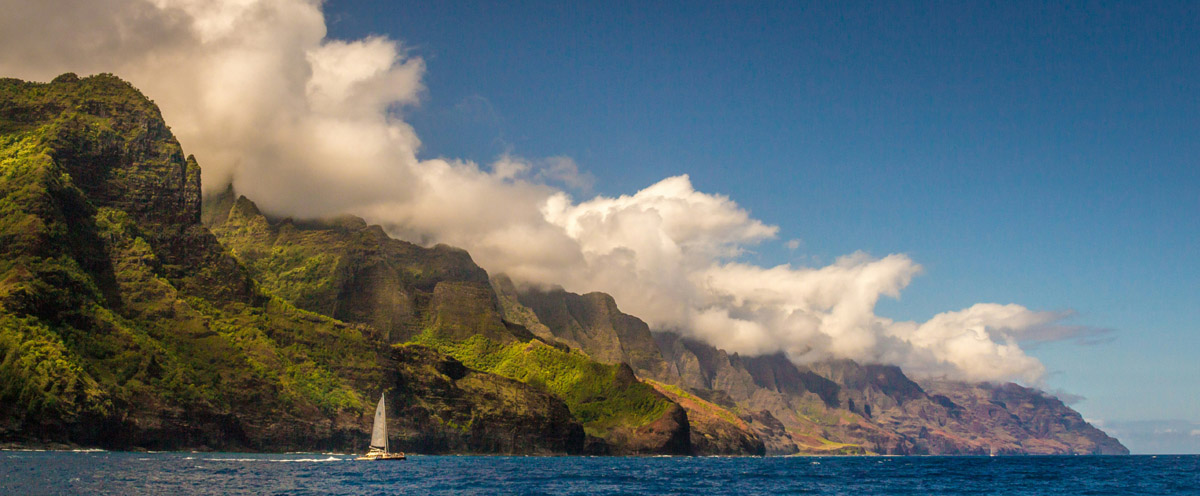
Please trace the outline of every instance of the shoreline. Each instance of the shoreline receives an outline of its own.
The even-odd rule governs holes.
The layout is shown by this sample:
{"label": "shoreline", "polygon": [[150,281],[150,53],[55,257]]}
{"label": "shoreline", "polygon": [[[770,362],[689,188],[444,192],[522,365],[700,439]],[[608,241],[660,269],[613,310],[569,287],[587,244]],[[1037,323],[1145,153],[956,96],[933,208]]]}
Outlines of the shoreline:
{"label": "shoreline", "polygon": [[[670,455],[666,454],[622,455],[480,453],[436,453],[432,454],[408,452],[409,456],[422,457],[426,456],[441,457],[503,457],[526,458],[720,458],[738,459],[759,458],[777,458],[781,459],[796,458],[880,458],[1036,458],[1069,457],[1188,456],[1200,456],[1200,454],[1053,454],[1000,454],[994,455],[972,454],[912,454],[908,455],[886,454],[798,454],[754,456],[748,455]],[[0,443],[0,452],[47,452],[70,453],[126,453],[149,454],[215,454],[294,455],[359,456],[357,453],[306,451],[238,451],[203,449],[151,450],[142,448],[120,449],[108,449],[56,443]]]}

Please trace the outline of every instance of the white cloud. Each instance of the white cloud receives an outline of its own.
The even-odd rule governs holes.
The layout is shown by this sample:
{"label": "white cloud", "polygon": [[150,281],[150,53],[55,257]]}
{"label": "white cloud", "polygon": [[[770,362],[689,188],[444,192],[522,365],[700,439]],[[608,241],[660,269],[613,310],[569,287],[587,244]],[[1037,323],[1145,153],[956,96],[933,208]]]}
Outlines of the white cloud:
{"label": "white cloud", "polygon": [[[634,194],[577,201],[563,189],[579,194],[590,189],[594,179],[568,157],[530,159],[507,155],[486,167],[454,159],[418,160],[419,138],[401,115],[423,95],[424,61],[391,39],[329,40],[318,0],[57,0],[42,2],[7,2],[0,26],[0,74],[45,81],[62,72],[112,72],[127,79],[157,102],[186,150],[200,159],[206,189],[219,190],[230,181],[267,211],[301,217],[353,213],[385,226],[395,236],[422,243],[443,242],[467,248],[482,266],[532,284],[560,284],[573,291],[601,290],[613,294],[624,310],[660,326],[692,332],[718,346],[744,353],[783,351],[799,361],[835,356],[898,364],[917,373],[985,380],[1040,381],[1045,367],[1022,350],[1020,343],[1063,339],[1088,334],[1086,329],[1057,325],[1068,314],[1031,311],[1021,306],[984,304],[937,315],[926,323],[894,322],[873,314],[880,296],[897,297],[921,268],[904,254],[875,258],[856,252],[824,267],[779,266],[767,268],[736,262],[748,248],[777,236],[779,228],[760,222],[727,196],[696,191],[686,175],[666,178]],[[794,238],[784,245],[796,251],[804,242]]]}
{"label": "white cloud", "polygon": [[589,191],[594,184],[595,178],[589,173],[581,170],[576,162],[569,157],[561,156],[554,156],[539,160],[533,160],[509,154],[505,154],[490,165],[497,179],[514,180],[519,179],[538,183],[556,185],[575,191]]}

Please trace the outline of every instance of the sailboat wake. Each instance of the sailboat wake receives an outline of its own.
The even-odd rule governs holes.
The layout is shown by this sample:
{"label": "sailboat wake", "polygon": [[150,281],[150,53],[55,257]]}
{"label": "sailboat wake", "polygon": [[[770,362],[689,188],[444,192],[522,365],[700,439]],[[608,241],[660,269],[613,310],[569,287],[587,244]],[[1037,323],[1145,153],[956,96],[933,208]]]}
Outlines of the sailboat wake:
{"label": "sailboat wake", "polygon": [[185,460],[190,460],[214,462],[264,462],[287,463],[306,463],[327,462],[350,461],[350,458],[340,458],[331,456],[326,458],[303,458],[283,459],[261,458],[228,458],[186,457]]}

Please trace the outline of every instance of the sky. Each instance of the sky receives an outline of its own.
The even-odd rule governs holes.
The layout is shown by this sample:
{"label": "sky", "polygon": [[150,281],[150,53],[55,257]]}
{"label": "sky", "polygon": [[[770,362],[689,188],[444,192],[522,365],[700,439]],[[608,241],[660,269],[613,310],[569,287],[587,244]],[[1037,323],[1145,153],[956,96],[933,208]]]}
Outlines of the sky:
{"label": "sky", "polygon": [[899,364],[913,376],[1020,382],[1052,391],[1136,452],[1200,452],[1200,265],[1195,256],[1200,228],[1200,8],[1193,3],[894,2],[890,3],[446,2],[255,0],[120,0],[25,2],[0,0],[0,75],[42,80],[67,71],[117,73],[157,102],[187,152],[197,154],[207,191],[232,184],[271,213],[307,216],[354,212],[406,240],[464,246],[483,267],[531,284],[612,292],[621,308],[660,328],[677,330],[741,353],[785,352],[799,363],[831,356]]}

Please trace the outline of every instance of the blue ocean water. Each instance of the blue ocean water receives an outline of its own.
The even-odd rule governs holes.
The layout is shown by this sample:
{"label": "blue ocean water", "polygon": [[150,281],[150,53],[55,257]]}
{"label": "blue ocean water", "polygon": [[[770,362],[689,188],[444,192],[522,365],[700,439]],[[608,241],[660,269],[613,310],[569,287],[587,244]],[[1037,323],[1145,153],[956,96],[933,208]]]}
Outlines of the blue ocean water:
{"label": "blue ocean water", "polygon": [[82,494],[93,495],[184,494],[510,494],[550,495],[599,494],[670,494],[700,496],[721,494],[932,495],[1145,495],[1200,494],[1200,456],[1050,457],[794,457],[784,458],[626,457],[533,457],[413,456],[401,462],[358,462],[348,456],[311,454],[167,453],[0,451],[0,494]]}

